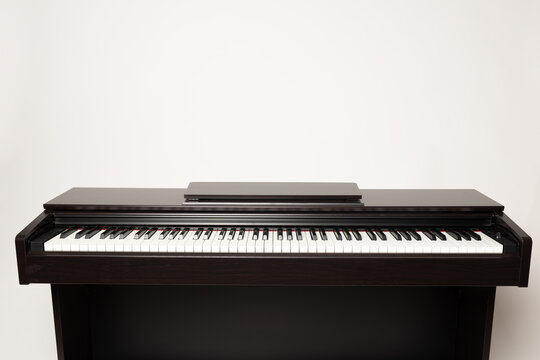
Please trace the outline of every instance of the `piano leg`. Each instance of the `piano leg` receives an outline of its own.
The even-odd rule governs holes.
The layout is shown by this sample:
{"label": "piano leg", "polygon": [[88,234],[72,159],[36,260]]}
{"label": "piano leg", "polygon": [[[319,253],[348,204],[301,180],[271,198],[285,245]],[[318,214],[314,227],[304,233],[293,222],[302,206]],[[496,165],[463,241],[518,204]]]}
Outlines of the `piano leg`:
{"label": "piano leg", "polygon": [[89,287],[84,285],[62,285],[52,284],[51,286],[54,318],[58,358],[60,360],[79,359],[83,360],[92,359],[90,306]]}
{"label": "piano leg", "polygon": [[489,360],[491,334],[494,308],[495,294],[495,287],[464,287],[459,290],[458,299],[458,323],[456,353],[458,359],[470,359]]}

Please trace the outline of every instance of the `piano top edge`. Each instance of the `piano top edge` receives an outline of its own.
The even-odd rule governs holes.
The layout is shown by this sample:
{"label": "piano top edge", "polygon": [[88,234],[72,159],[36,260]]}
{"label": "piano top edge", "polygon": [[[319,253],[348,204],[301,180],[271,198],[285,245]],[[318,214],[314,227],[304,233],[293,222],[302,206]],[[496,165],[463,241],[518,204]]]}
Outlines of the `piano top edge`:
{"label": "piano top edge", "polygon": [[185,212],[194,211],[302,211],[352,211],[356,212],[383,211],[431,211],[476,212],[500,212],[504,211],[504,206],[476,190],[472,189],[360,189],[362,196],[362,204],[338,203],[324,203],[256,202],[246,203],[236,202],[184,204],[184,196],[186,189],[182,188],[106,188],[74,187],[49,201],[44,204],[45,210],[102,211],[154,211],[158,212],[171,211]]}

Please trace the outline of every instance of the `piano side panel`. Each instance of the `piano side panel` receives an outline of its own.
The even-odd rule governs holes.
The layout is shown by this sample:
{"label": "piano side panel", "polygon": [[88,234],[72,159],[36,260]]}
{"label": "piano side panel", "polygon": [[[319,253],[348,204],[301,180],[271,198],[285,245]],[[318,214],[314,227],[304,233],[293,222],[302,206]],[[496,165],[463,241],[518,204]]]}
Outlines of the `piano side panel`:
{"label": "piano side panel", "polygon": [[456,255],[440,256],[389,256],[366,255],[354,257],[350,256],[289,256],[283,255],[279,257],[259,256],[193,256],[145,255],[87,254],[83,255],[52,253],[45,255],[34,255],[30,254],[27,258],[27,281],[37,283],[80,284],[134,284],[269,285],[380,285],[485,286],[518,285],[520,280],[520,258],[514,254],[463,256]]}
{"label": "piano side panel", "polygon": [[520,264],[519,287],[528,287],[528,282],[530,266],[532,247],[532,240],[530,236],[525,233],[519,226],[506,215],[502,213],[502,215],[496,218],[496,222],[508,228],[511,233],[519,240],[520,256],[521,260]]}
{"label": "piano side panel", "polygon": [[26,270],[27,244],[27,240],[46,224],[52,224],[53,216],[50,212],[44,211],[38,216],[18,234],[16,236],[15,242],[16,248],[17,260],[19,279],[19,284],[29,284],[30,282],[27,278],[26,274]]}

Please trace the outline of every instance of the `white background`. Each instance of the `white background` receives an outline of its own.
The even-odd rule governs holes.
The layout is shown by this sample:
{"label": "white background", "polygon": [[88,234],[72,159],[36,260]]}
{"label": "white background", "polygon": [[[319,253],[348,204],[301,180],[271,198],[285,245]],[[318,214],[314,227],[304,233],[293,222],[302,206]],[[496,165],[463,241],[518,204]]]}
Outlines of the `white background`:
{"label": "white background", "polygon": [[[356,181],[361,188],[475,188],[507,206],[505,211],[536,240],[540,239],[540,1],[200,1],[0,1],[0,215],[3,236],[0,245],[0,358],[51,359],[56,358],[50,293],[47,285],[18,286],[14,244],[15,234],[41,212],[41,204],[73,186],[150,187],[185,187],[189,181]],[[498,288],[492,344],[492,359],[535,359],[540,349],[540,274],[534,250],[529,288]]]}

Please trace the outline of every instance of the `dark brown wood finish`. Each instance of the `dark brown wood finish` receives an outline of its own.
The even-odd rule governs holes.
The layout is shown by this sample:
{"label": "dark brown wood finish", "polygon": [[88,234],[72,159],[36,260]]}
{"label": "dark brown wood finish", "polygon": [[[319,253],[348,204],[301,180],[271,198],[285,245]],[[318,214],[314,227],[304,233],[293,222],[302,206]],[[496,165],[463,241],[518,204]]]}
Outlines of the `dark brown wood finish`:
{"label": "dark brown wood finish", "polygon": [[261,255],[213,256],[206,254],[195,254],[188,256],[174,256],[166,254],[139,254],[135,255],[109,254],[80,254],[50,253],[45,255],[33,254],[28,256],[26,277],[30,283],[95,284],[184,284],[257,285],[378,285],[482,286],[519,285],[520,258],[515,255],[479,255],[475,256],[443,255],[436,256],[418,255],[391,255],[325,256],[295,255],[267,256]]}
{"label": "dark brown wood finish", "polygon": [[469,288],[461,288],[459,292],[458,305],[458,322],[456,348],[457,359],[469,359],[488,360],[489,358],[493,317],[495,297],[495,287],[471,287]]}

